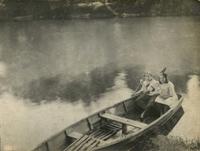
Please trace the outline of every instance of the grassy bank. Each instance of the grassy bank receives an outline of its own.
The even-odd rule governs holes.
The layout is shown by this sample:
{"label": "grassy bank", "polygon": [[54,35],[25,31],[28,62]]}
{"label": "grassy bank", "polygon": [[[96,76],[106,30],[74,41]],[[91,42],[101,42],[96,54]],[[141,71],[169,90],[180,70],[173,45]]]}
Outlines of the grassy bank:
{"label": "grassy bank", "polygon": [[195,139],[189,140],[191,139],[185,139],[178,137],[174,137],[170,136],[168,137],[160,135],[154,138],[144,140],[146,141],[141,141],[135,146],[129,151],[199,151],[200,149],[200,141],[199,139]]}

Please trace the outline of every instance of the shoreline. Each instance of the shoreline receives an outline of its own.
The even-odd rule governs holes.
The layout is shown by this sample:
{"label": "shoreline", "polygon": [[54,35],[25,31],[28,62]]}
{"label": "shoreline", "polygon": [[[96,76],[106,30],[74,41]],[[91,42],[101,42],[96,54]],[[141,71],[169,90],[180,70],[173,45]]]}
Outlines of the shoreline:
{"label": "shoreline", "polygon": [[145,15],[141,16],[133,14],[126,14],[123,16],[103,16],[99,17],[84,15],[73,15],[69,17],[65,18],[38,18],[36,19],[31,16],[19,16],[12,18],[0,18],[0,22],[10,22],[15,21],[13,22],[30,21],[59,21],[82,20],[93,20],[110,19],[122,19],[139,18],[157,18],[162,17],[160,18],[177,17],[190,17],[199,18],[200,16],[198,15],[158,15]]}
{"label": "shoreline", "polygon": [[135,2],[126,2],[126,3],[109,0],[105,0],[104,2],[98,0],[92,1],[94,2],[89,2],[82,0],[76,2],[72,2],[68,3],[60,0],[42,1],[38,3],[34,2],[34,1],[29,3],[25,2],[20,3],[15,0],[11,2],[0,2],[0,21],[12,21],[12,20],[16,21],[37,20],[59,20],[82,19],[97,19],[118,18],[122,18],[145,17],[155,17],[160,16],[158,17],[175,16],[200,16],[200,2],[191,0],[186,2],[186,1],[181,2],[172,0],[167,2],[155,2],[143,1],[145,2],[139,0]]}

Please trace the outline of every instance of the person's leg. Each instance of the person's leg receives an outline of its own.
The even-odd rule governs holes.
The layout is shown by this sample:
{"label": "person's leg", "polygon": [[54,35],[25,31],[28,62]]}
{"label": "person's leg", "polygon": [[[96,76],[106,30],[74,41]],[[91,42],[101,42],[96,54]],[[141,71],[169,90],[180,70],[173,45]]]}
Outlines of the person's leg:
{"label": "person's leg", "polygon": [[141,115],[140,117],[142,121],[143,120],[151,109],[154,105],[154,102],[152,101],[150,101],[147,105],[145,109]]}
{"label": "person's leg", "polygon": [[147,102],[150,98],[151,97],[146,94],[146,93],[142,93],[141,95],[136,98],[135,103],[136,105],[142,109],[145,109],[146,107]]}
{"label": "person's leg", "polygon": [[155,104],[155,108],[157,115],[158,113],[157,117],[160,117],[162,115],[163,111],[163,105],[159,103],[156,102]]}
{"label": "person's leg", "polygon": [[170,108],[168,105],[163,105],[163,114],[165,114]]}
{"label": "person's leg", "polygon": [[158,104],[158,108],[160,113],[160,117],[161,116],[167,112],[170,108],[170,107],[164,104]]}
{"label": "person's leg", "polygon": [[158,95],[155,95],[151,96],[147,105],[146,106],[144,111],[141,115],[141,119],[144,119],[149,111],[155,106],[155,100]]}

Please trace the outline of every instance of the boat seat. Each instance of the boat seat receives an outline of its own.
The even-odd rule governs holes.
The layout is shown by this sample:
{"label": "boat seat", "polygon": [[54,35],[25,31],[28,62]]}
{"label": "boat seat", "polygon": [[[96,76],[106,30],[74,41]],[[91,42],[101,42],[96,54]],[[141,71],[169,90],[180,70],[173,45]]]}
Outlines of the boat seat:
{"label": "boat seat", "polygon": [[72,132],[66,135],[70,136],[69,137],[77,139],[81,138],[83,135],[83,134],[76,132]]}
{"label": "boat seat", "polygon": [[103,113],[105,114],[100,114],[101,117],[106,119],[110,120],[123,124],[139,128],[143,128],[147,126],[147,124],[137,121],[129,119],[122,117],[107,113]]}

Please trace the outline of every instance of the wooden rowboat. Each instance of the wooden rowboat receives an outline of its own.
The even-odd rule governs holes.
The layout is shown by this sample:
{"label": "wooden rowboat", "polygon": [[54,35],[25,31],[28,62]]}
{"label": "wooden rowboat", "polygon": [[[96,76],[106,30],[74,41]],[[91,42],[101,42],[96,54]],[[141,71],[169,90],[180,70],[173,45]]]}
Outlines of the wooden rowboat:
{"label": "wooden rowboat", "polygon": [[167,112],[160,116],[156,113],[149,116],[149,121],[145,123],[140,121],[139,118],[142,110],[138,108],[137,104],[135,103],[136,97],[133,97],[116,104],[90,116],[68,127],[54,136],[49,139],[45,141],[32,151],[92,151],[96,150],[101,151],[123,151],[127,150],[132,146],[139,140],[144,137],[150,137],[153,135],[161,134],[166,135],[170,132],[182,116],[184,113],[182,106],[181,106],[183,99],[180,95],[175,106],[168,110]]}

